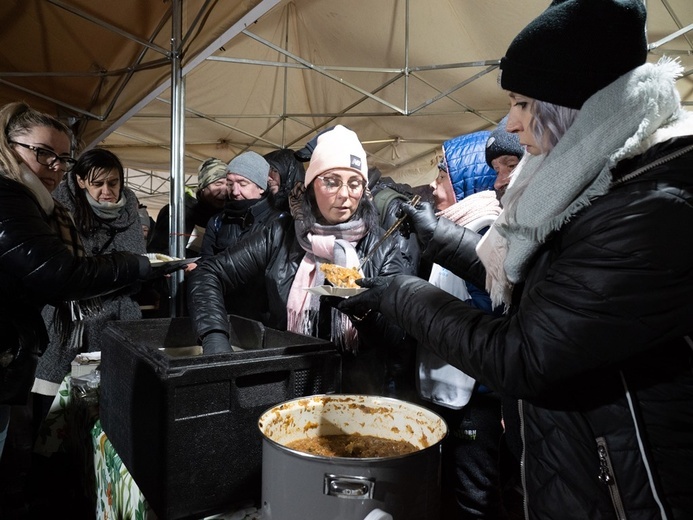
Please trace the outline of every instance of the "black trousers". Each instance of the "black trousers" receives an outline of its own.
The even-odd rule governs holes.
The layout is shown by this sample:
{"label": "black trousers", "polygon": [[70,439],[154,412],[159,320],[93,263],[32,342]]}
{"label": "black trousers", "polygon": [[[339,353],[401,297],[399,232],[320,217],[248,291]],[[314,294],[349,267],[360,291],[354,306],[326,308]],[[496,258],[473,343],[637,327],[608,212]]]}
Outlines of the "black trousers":
{"label": "black trousers", "polygon": [[445,419],[449,429],[448,436],[443,442],[442,455],[442,519],[451,520],[491,519],[496,520],[509,518],[504,503],[503,495],[508,477],[501,469],[507,462],[500,462],[505,452],[503,447],[504,435],[501,419],[501,402],[497,394],[491,392],[485,393],[475,392],[466,406],[459,411],[435,405],[435,411]]}

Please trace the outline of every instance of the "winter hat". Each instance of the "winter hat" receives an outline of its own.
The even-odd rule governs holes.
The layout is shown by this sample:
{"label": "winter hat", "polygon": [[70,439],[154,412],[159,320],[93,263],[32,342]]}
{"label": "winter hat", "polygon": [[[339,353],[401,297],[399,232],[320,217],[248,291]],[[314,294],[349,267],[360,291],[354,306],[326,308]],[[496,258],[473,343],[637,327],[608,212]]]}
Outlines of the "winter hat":
{"label": "winter hat", "polygon": [[333,169],[349,169],[361,175],[368,184],[368,167],[366,154],[356,134],[342,125],[337,125],[331,130],[319,136],[305,175],[305,185],[307,186],[320,174]]}
{"label": "winter hat", "polygon": [[220,159],[214,158],[209,158],[202,163],[198,170],[198,191],[202,190],[209,185],[220,179],[225,178],[226,174],[226,163]]}
{"label": "winter hat", "polygon": [[511,155],[521,159],[525,153],[525,149],[521,145],[517,134],[507,132],[506,128],[508,118],[507,114],[499,123],[496,129],[492,131],[486,143],[485,158],[488,165],[492,168],[492,161],[500,156]]}
{"label": "winter hat", "polygon": [[578,110],[588,98],[624,74],[646,62],[647,44],[645,32],[646,11],[642,0],[553,0],[549,7],[521,31],[512,42],[500,63],[500,84],[503,89],[543,101]]}
{"label": "winter hat", "polygon": [[267,183],[270,167],[269,163],[259,154],[252,151],[248,151],[237,156],[229,162],[226,171],[233,174],[239,175],[251,181],[265,191],[267,188]]}

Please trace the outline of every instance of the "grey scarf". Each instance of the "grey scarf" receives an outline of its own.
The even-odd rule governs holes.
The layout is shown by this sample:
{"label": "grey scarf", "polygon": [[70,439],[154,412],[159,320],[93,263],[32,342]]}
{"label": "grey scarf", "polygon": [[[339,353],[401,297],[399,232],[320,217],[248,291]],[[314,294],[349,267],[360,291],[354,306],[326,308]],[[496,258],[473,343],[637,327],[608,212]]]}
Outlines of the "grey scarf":
{"label": "grey scarf", "polygon": [[592,200],[605,194],[609,189],[612,178],[610,170],[621,160],[641,154],[652,144],[652,137],[657,130],[671,126],[685,115],[674,82],[683,70],[678,63],[664,58],[657,64],[645,64],[624,75],[592,96],[583,106],[575,121],[549,154],[538,156],[525,156],[503,200],[504,209],[493,227],[482,239],[476,249],[487,270],[486,287],[490,294],[494,305],[509,304],[513,285],[525,279],[527,266],[538,249],[553,232],[557,231]]}

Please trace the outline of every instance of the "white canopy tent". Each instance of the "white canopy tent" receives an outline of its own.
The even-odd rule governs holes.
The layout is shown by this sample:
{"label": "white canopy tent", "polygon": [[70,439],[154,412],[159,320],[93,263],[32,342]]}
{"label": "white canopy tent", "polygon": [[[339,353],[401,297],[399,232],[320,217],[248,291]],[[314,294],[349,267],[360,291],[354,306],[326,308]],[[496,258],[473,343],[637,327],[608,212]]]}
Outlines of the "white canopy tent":
{"label": "white canopy tent", "polygon": [[[508,99],[497,85],[497,64],[514,35],[549,4],[548,0],[230,0],[120,0],[116,2],[85,0],[9,0],[0,6],[4,29],[0,35],[0,103],[19,99],[69,120],[85,148],[101,145],[116,152],[129,169],[128,183],[154,212],[170,199],[171,178],[175,183],[195,184],[198,164],[212,155],[226,161],[249,148],[263,154],[281,147],[299,148],[319,130],[340,123],[356,131],[364,143],[371,164],[400,181],[415,185],[429,183],[442,142],[457,135],[493,127],[507,111]],[[689,0],[648,0],[648,37],[652,62],[664,54],[681,59],[686,73],[677,85],[686,104],[693,104],[693,3]]]}
{"label": "white canopy tent", "polygon": [[[183,185],[196,183],[197,167],[209,156],[228,161],[242,151],[254,150],[262,154],[282,147],[299,148],[320,130],[341,123],[357,132],[373,166],[399,181],[415,185],[426,184],[433,178],[440,146],[447,138],[492,127],[508,112],[508,98],[497,85],[497,63],[515,34],[548,6],[549,0],[126,0],[6,0],[0,3],[0,104],[23,99],[36,108],[63,117],[74,130],[84,150],[98,145],[115,151],[128,169],[128,184],[153,212],[171,200],[171,253],[182,257]],[[693,104],[693,2],[689,0],[647,0],[650,60],[655,61],[665,54],[680,59],[686,71],[677,86],[686,104]]]}

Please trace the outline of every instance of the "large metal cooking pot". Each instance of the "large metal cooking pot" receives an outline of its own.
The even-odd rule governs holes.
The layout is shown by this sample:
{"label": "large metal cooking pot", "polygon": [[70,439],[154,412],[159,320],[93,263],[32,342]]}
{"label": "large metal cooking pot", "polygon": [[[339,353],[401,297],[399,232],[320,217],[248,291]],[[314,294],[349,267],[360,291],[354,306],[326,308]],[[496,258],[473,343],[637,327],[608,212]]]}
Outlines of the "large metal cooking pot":
{"label": "large metal cooking pot", "polygon": [[[397,520],[438,520],[440,511],[441,443],[447,434],[447,426],[441,417],[428,409],[400,400],[375,396],[335,394],[311,396],[288,401],[269,409],[261,415],[258,425],[263,438],[262,467],[262,520],[364,520],[393,518]],[[394,440],[406,440],[418,448],[416,452],[394,457],[356,458],[320,456],[287,448],[286,444],[296,440],[325,435],[342,435],[356,433]]]}

